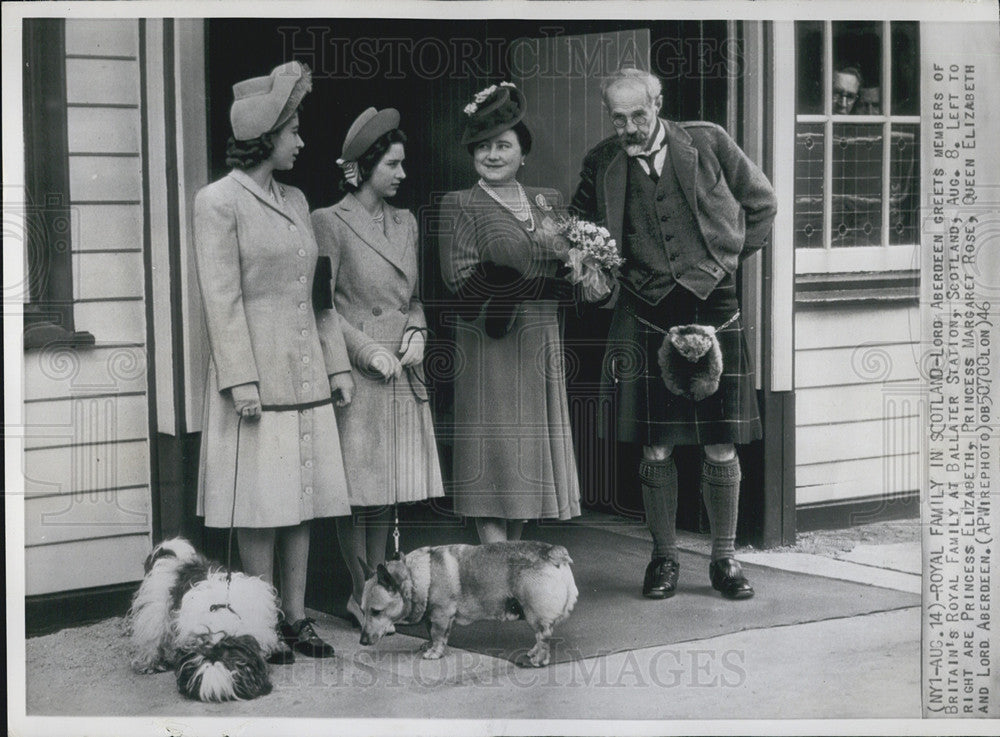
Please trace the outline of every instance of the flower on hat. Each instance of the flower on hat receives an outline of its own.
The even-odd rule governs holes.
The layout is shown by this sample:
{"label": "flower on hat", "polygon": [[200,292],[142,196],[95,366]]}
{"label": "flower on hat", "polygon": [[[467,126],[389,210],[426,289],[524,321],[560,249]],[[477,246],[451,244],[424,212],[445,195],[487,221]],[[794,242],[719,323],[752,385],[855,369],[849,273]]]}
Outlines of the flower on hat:
{"label": "flower on hat", "polygon": [[[463,112],[470,117],[478,111],[480,106],[494,94],[498,90],[498,85],[493,84],[487,87],[475,94],[473,101],[463,108]],[[514,88],[516,87],[513,83],[507,82],[501,82],[499,86]]]}

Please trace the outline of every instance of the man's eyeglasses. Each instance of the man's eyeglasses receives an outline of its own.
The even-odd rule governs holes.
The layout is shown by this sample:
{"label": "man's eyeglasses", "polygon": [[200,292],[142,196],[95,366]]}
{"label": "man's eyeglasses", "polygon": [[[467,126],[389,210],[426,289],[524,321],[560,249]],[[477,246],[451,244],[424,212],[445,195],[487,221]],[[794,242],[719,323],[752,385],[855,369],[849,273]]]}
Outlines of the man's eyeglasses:
{"label": "man's eyeglasses", "polygon": [[611,121],[615,128],[621,129],[626,127],[629,120],[637,127],[642,127],[648,124],[651,119],[649,112],[643,109],[633,112],[629,117],[621,113],[611,114]]}

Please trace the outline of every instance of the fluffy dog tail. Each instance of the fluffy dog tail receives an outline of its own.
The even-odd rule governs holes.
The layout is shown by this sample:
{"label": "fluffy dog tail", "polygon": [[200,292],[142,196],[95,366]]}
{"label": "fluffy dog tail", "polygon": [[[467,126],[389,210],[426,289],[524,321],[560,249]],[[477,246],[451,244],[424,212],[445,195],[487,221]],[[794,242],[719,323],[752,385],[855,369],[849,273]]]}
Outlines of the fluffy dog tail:
{"label": "fluffy dog tail", "polygon": [[207,637],[201,645],[184,654],[176,666],[176,677],[179,691],[189,698],[210,702],[251,699],[270,693],[272,686],[268,674],[267,665],[261,654],[261,648],[255,638],[249,635],[236,636],[226,636],[213,645]]}

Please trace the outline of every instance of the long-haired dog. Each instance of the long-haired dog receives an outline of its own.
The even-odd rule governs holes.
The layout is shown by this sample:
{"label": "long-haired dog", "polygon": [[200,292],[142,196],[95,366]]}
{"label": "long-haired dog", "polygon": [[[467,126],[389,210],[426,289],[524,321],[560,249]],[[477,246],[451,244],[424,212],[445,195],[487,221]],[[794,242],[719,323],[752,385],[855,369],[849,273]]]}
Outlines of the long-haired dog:
{"label": "long-haired dog", "polygon": [[145,576],[126,617],[126,631],[129,635],[133,652],[132,667],[138,673],[150,673],[174,668],[179,689],[185,696],[205,701],[222,701],[254,698],[272,691],[265,659],[279,648],[277,629],[279,611],[275,589],[260,578],[234,572],[228,582],[225,568],[213,566],[183,538],[173,538],[158,545],[144,562]]}
{"label": "long-haired dog", "polygon": [[566,548],[537,541],[519,541],[474,545],[455,544],[416,549],[402,558],[381,564],[373,572],[362,562],[369,577],[365,584],[361,605],[364,615],[361,638],[361,645],[374,645],[392,625],[426,623],[431,639],[423,648],[423,659],[442,658],[453,624],[466,624],[480,620],[526,620],[535,633],[535,646],[514,661],[520,666],[541,667],[550,662],[550,640],[554,627],[569,616],[579,596],[571,568],[572,561]]}

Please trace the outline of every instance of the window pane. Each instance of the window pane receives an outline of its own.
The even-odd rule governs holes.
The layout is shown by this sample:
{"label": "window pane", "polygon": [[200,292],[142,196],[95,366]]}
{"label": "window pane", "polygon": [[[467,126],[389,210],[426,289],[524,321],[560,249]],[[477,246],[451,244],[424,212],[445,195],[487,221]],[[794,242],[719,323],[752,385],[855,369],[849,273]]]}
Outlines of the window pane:
{"label": "window pane", "polygon": [[798,21],[796,25],[796,51],[798,63],[797,76],[797,114],[823,114],[823,92],[824,88],[823,69],[823,23],[816,21]]}
{"label": "window pane", "polygon": [[882,201],[882,159],[883,137],[882,124],[864,124],[843,123],[834,125],[832,165],[832,202],[831,245],[835,247],[868,246],[881,245]]}
{"label": "window pane", "polygon": [[823,174],[824,124],[798,124],[796,130],[795,155],[795,172],[794,241],[796,247],[823,247]]}
{"label": "window pane", "polygon": [[[881,114],[881,100],[884,96],[881,91],[881,49],[882,23],[850,21],[833,23],[833,85],[834,91],[833,114]],[[839,87],[841,96],[836,95]]]}
{"label": "window pane", "polygon": [[919,39],[917,22],[892,22],[892,115],[919,115]]}
{"label": "window pane", "polygon": [[891,133],[890,174],[889,240],[891,245],[910,245],[918,243],[919,200],[919,125],[894,125]]}

